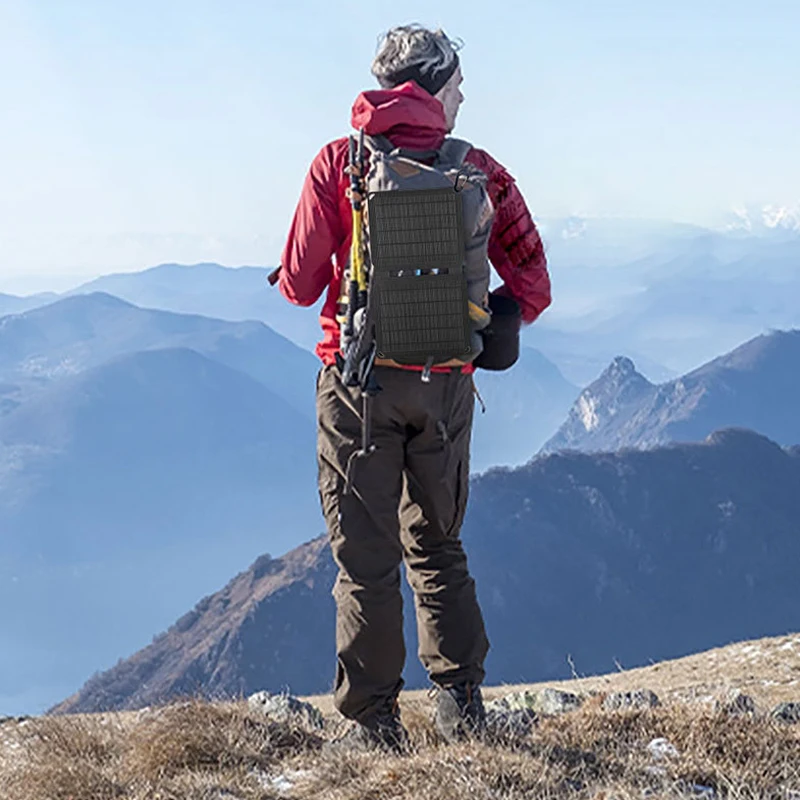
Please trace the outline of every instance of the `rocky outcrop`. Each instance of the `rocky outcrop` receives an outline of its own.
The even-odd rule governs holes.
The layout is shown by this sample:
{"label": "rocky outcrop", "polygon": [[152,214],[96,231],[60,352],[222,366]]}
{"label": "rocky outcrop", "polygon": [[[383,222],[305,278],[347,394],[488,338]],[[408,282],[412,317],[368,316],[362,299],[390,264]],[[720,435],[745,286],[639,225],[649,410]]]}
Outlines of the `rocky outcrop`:
{"label": "rocky outcrop", "polygon": [[617,358],[605,372],[581,394],[561,428],[543,447],[542,454],[571,449],[588,452],[611,451],[623,448],[649,448],[675,441],[702,441],[715,430],[724,427],[750,428],[786,446],[800,443],[800,417],[796,413],[796,399],[800,391],[800,329],[759,336],[731,352],[677,379],[655,386],[638,373],[630,359]]}

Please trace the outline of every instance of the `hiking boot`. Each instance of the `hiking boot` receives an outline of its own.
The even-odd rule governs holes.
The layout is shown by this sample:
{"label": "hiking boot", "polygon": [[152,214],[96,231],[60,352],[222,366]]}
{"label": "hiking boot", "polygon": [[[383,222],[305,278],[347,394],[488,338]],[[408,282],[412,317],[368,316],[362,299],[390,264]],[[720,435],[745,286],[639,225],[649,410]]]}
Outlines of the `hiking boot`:
{"label": "hiking boot", "polygon": [[486,730],[486,714],[479,686],[466,683],[445,688],[439,688],[436,698],[435,723],[437,730],[448,743],[463,741],[472,738],[482,738]]}
{"label": "hiking boot", "polygon": [[336,754],[372,751],[376,750],[394,754],[402,754],[408,751],[408,734],[401,722],[399,713],[395,703],[392,707],[373,716],[362,722],[354,721],[350,730],[338,738],[323,745],[323,753]]}

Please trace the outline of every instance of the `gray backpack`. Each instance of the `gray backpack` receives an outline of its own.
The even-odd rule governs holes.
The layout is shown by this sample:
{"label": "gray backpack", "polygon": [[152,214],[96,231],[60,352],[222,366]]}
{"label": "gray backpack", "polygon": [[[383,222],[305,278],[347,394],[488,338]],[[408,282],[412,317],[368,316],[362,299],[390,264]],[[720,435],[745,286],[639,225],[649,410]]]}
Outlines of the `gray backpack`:
{"label": "gray backpack", "polygon": [[[491,320],[488,305],[490,271],[487,249],[494,212],[487,190],[487,175],[463,160],[471,147],[470,142],[448,137],[439,151],[412,151],[395,147],[383,136],[364,136],[371,155],[365,181],[367,196],[365,210],[366,244],[370,261],[367,319],[375,337],[377,357],[391,359],[401,364],[430,366],[455,359],[466,364],[482,351],[483,341],[479,333]],[[431,167],[420,162],[435,157]]]}

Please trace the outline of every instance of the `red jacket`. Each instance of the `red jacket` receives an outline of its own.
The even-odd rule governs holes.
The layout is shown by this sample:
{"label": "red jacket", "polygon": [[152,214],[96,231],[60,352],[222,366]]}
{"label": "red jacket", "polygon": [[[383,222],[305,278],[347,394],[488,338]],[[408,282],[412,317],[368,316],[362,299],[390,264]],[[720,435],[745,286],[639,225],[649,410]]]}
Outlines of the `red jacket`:
{"label": "red jacket", "polygon": [[[348,137],[343,137],[324,146],[315,157],[307,174],[282,255],[278,287],[290,302],[302,306],[313,305],[327,287],[327,295],[320,318],[324,339],[317,345],[316,352],[325,364],[333,363],[339,346],[339,328],[335,318],[343,273],[349,254],[352,224],[351,205],[345,194],[349,179],[342,172],[348,161]],[[485,151],[473,147],[465,159],[486,173],[489,179],[488,189],[496,212],[488,249],[489,259],[504,282],[497,292],[514,298],[521,305],[523,322],[532,323],[551,302],[550,283],[544,251],[539,234],[512,176]],[[446,134],[446,124],[442,104],[411,80],[393,89],[362,92],[352,107],[352,125],[356,130],[364,126],[366,134],[384,134],[394,145],[416,149],[439,149]]]}

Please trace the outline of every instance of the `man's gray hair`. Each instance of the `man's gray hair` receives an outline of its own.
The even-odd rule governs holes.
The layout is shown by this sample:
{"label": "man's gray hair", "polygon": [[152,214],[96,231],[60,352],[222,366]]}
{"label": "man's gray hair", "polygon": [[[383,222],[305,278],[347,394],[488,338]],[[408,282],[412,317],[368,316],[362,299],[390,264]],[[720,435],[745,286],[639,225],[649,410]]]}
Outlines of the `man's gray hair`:
{"label": "man's gray hair", "polygon": [[434,81],[439,73],[452,71],[454,62],[457,58],[457,52],[464,44],[449,39],[441,28],[433,31],[418,24],[394,27],[383,35],[371,67],[372,74],[385,89],[396,85],[395,75],[401,75],[409,70],[414,70]]}

